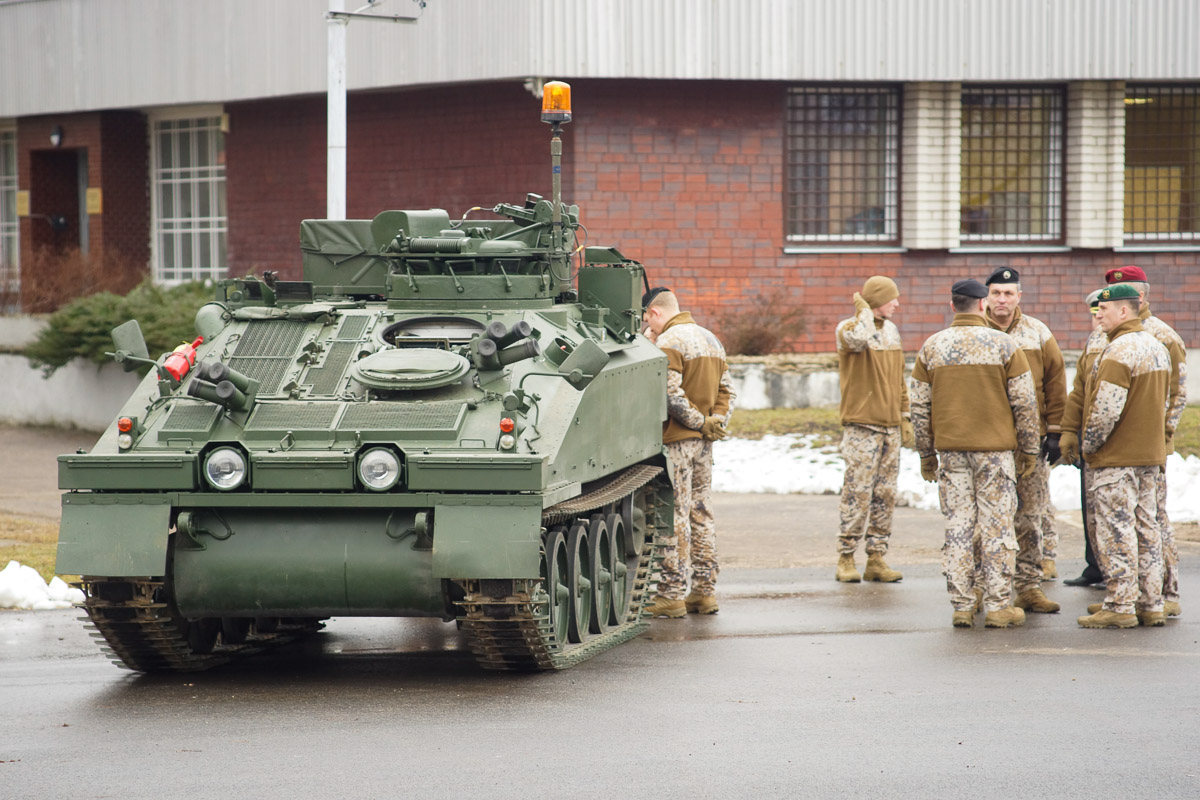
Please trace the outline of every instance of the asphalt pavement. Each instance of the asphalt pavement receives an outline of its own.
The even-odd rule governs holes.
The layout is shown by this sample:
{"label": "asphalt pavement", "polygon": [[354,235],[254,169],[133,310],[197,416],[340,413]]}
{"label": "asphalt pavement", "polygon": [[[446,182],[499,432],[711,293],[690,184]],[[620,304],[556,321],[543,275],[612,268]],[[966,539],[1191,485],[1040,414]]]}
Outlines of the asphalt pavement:
{"label": "asphalt pavement", "polygon": [[[938,514],[899,509],[892,563],[906,573],[900,584],[840,584],[832,579],[836,497],[723,495],[715,499],[727,561],[720,577],[720,614],[652,622],[649,632],[565,672],[518,675],[480,672],[454,625],[428,620],[335,618],[312,639],[213,673],[141,676],[110,665],[73,611],[0,611],[0,797],[11,798],[82,797],[294,798],[461,797],[843,798],[1200,797],[1199,628],[1193,598],[1200,590],[1194,550],[1184,556],[1183,616],[1158,629],[1085,631],[1074,620],[1102,593],[1048,582],[1045,590],[1065,608],[1013,630],[955,629],[935,553],[941,529]],[[3,456],[2,481],[15,469],[30,478],[47,467],[27,461],[38,448],[16,451],[6,430]],[[1065,575],[1079,571],[1078,551],[1063,550]],[[55,508],[58,492],[41,488],[47,497],[26,508]],[[762,559],[821,566],[763,567]]]}

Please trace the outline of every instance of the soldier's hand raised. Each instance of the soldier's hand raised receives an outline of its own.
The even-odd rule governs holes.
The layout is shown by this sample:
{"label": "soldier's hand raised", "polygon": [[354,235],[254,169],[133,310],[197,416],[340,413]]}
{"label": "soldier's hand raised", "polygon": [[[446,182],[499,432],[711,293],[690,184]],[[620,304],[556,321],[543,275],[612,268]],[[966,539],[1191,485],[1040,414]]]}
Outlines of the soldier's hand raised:
{"label": "soldier's hand raised", "polygon": [[870,304],[864,299],[860,293],[855,292],[852,298],[856,309],[856,313],[865,310],[870,310]]}

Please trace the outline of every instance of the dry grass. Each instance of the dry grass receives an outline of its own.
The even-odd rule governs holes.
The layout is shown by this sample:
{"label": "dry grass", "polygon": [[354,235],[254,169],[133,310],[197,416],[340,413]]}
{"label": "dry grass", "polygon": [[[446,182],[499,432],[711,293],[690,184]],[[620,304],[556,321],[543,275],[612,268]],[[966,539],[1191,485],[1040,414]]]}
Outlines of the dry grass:
{"label": "dry grass", "polygon": [[[55,564],[59,527],[57,522],[53,520],[24,518],[0,514],[0,569],[10,561],[15,560],[38,571],[42,578],[48,582],[55,574]],[[59,576],[68,581],[76,580],[78,576]]]}
{"label": "dry grass", "polygon": [[793,434],[815,435],[818,447],[840,442],[842,430],[838,408],[776,408],[756,410],[735,410],[729,427],[730,433],[734,437],[755,440],[769,434]]}

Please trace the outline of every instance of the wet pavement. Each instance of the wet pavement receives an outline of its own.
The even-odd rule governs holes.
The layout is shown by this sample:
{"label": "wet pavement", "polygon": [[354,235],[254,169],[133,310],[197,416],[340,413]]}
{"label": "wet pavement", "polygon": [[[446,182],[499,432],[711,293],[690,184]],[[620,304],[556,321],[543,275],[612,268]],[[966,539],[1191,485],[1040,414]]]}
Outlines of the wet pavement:
{"label": "wet pavement", "polygon": [[[228,798],[459,797],[517,798],[582,796],[675,798],[796,797],[1190,797],[1200,795],[1199,605],[1200,575],[1193,549],[1184,555],[1183,616],[1158,629],[1084,631],[1074,621],[1102,593],[1047,583],[1047,593],[1065,606],[1059,615],[1033,615],[1022,629],[956,631],[935,555],[941,532],[938,514],[901,509],[891,562],[906,573],[900,584],[839,584],[832,579],[836,497],[723,495],[715,499],[728,565],[720,576],[721,612],[716,616],[654,621],[648,633],[563,673],[521,675],[478,671],[455,625],[429,620],[335,618],[312,639],[218,672],[162,676],[130,674],[107,662],[72,610],[0,613],[0,797]],[[1077,574],[1082,562],[1074,556],[1062,562],[1063,575]],[[766,569],[772,560],[826,565]],[[4,435],[5,462],[14,455]]]}

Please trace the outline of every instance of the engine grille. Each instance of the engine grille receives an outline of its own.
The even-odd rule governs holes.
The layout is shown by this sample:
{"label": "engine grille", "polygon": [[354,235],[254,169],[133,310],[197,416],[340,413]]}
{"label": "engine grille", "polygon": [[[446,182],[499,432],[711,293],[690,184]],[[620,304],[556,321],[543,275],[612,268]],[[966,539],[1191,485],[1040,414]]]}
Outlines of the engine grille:
{"label": "engine grille", "polygon": [[289,367],[294,363],[299,344],[306,331],[307,323],[288,320],[272,320],[268,321],[253,321],[248,324],[229,362],[230,368],[260,382],[260,394],[277,394]]}

